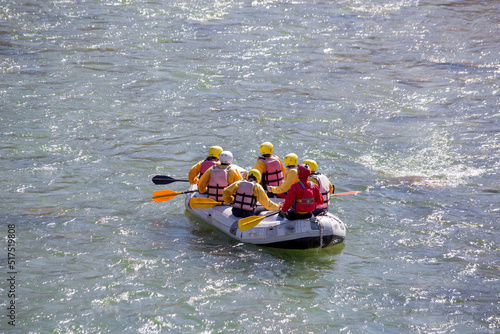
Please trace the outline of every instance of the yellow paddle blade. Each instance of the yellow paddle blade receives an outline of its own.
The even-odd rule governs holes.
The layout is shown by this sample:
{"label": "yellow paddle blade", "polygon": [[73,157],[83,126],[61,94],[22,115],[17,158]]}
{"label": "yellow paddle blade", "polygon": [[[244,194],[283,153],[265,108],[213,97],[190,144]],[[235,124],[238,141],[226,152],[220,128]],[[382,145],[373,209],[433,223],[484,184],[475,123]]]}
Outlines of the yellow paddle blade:
{"label": "yellow paddle blade", "polygon": [[199,198],[195,197],[190,200],[190,204],[191,208],[196,209],[204,209],[211,208],[215,206],[223,204],[221,203],[223,202],[218,202],[212,199],[208,198]]}
{"label": "yellow paddle blade", "polygon": [[157,191],[153,192],[153,198],[155,202],[167,201],[172,199],[173,197],[177,195],[182,194],[181,192],[177,192],[170,190],[163,190],[161,191]]}
{"label": "yellow paddle blade", "polygon": [[260,222],[266,218],[266,216],[249,216],[238,221],[238,226],[241,231],[245,231],[254,227],[258,225]]}

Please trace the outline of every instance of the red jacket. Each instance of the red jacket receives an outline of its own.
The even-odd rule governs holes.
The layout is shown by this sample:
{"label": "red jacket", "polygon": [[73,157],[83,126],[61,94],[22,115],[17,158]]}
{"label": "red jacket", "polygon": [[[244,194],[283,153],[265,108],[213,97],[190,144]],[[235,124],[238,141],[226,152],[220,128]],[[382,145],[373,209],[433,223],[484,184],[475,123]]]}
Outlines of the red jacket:
{"label": "red jacket", "polygon": [[[316,205],[322,205],[324,202],[323,196],[321,194],[318,185],[301,179],[302,183],[298,182],[292,185],[286,196],[282,209],[283,213],[287,211],[293,206],[293,210],[298,213],[302,214],[314,211]],[[297,200],[301,200],[303,199],[313,199],[314,203],[309,205],[305,204],[297,203]],[[300,209],[296,210],[297,206]],[[311,183],[313,187],[311,189]],[[302,187],[303,184],[306,187]]]}

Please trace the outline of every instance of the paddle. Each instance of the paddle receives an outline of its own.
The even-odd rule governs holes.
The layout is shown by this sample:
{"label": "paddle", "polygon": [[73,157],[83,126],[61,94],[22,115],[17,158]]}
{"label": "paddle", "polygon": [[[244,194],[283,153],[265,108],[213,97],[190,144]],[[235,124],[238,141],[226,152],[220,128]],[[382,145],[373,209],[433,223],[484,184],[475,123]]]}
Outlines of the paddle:
{"label": "paddle", "polygon": [[212,199],[208,198],[201,198],[195,197],[190,200],[190,204],[191,208],[196,209],[204,209],[211,208],[218,205],[222,205],[223,203],[222,202],[218,202]]}
{"label": "paddle", "polygon": [[174,197],[180,194],[183,194],[197,192],[197,190],[188,191],[182,192],[177,192],[170,190],[163,190],[161,191],[155,191],[154,190],[152,199],[153,198],[155,202],[159,202],[171,200]]}
{"label": "paddle", "polygon": [[278,211],[262,216],[250,216],[239,220],[238,222],[238,226],[241,231],[245,231],[254,227],[260,223],[263,220],[268,217],[275,215],[279,213],[279,211]]}
{"label": "paddle", "polygon": [[332,195],[335,196],[342,196],[346,195],[353,194],[361,193],[361,191],[353,191],[349,192],[346,192]]}
{"label": "paddle", "polygon": [[[276,212],[263,216],[250,216],[242,219],[238,221],[238,226],[241,231],[244,231],[254,227],[258,225],[261,221],[270,216],[278,214],[278,212]],[[360,193],[362,191],[350,191],[352,192],[346,192],[333,195],[335,196],[341,196]]]}
{"label": "paddle", "polygon": [[152,178],[152,182],[158,185],[165,184],[169,184],[175,182],[189,182],[189,180],[183,180],[175,179],[171,177],[163,175],[157,175]]}

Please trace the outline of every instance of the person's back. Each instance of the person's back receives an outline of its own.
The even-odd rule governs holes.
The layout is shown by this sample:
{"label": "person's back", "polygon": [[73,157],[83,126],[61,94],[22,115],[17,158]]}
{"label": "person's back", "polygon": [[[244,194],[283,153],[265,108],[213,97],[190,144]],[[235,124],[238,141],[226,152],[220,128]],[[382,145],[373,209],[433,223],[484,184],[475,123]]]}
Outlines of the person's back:
{"label": "person's back", "polygon": [[222,147],[217,146],[213,146],[209,148],[209,149],[207,158],[198,162],[198,163],[191,167],[189,172],[188,177],[190,184],[197,184],[203,175],[209,168],[218,164],[220,155],[223,151]]}
{"label": "person's back", "polygon": [[229,171],[232,166],[220,164],[211,168],[211,173],[209,181],[207,185],[207,191],[208,197],[213,199],[217,201],[222,201],[223,197],[223,189],[229,185],[228,178]]}
{"label": "person's back", "polygon": [[261,179],[261,175],[259,171],[255,169],[251,169],[247,176],[247,180],[243,180],[235,182],[226,188],[224,190],[224,202],[233,206],[232,213],[237,217],[247,217],[255,214],[255,210],[258,202],[262,204],[267,210],[279,210],[280,205],[270,201],[260,183]]}
{"label": "person's back", "polygon": [[254,211],[257,203],[257,200],[253,192],[256,182],[252,180],[240,180],[238,187],[234,196],[234,200],[232,204],[233,208],[243,211]]}
{"label": "person's back", "polygon": [[309,181],[313,182],[318,185],[321,195],[323,196],[324,202],[322,205],[318,205],[316,209],[315,209],[313,213],[315,216],[323,212],[327,212],[329,207],[330,199],[330,195],[333,194],[335,188],[326,176],[318,172],[317,171],[317,162],[311,159],[307,159],[302,163],[308,165],[311,170],[311,174],[308,179]]}
{"label": "person's back", "polygon": [[277,186],[267,186],[267,191],[271,193],[276,194],[278,197],[285,198],[286,194],[290,188],[293,184],[299,181],[297,174],[298,156],[294,153],[289,153],[284,157],[284,161],[286,166],[286,169],[284,181],[281,185]]}
{"label": "person's back", "polygon": [[237,181],[242,180],[242,176],[237,169],[231,166],[234,157],[230,151],[223,151],[220,155],[219,159],[221,163],[207,170],[201,178],[198,185],[199,191],[201,193],[207,193],[209,198],[222,202],[223,200],[223,190],[230,184]]}
{"label": "person's back", "polygon": [[261,183],[265,190],[269,186],[277,186],[281,185],[284,181],[284,175],[286,170],[282,163],[280,158],[273,154],[273,145],[269,142],[264,142],[259,146],[259,150],[261,154],[258,158],[253,168],[257,170],[261,173],[262,177]]}
{"label": "person's back", "polygon": [[298,165],[298,172],[299,182],[292,185],[286,196],[282,209],[282,215],[290,220],[301,219],[306,219],[312,217],[312,213],[315,209],[317,205],[323,204],[323,198],[318,187],[319,186],[307,180],[311,172],[309,166],[305,165]]}

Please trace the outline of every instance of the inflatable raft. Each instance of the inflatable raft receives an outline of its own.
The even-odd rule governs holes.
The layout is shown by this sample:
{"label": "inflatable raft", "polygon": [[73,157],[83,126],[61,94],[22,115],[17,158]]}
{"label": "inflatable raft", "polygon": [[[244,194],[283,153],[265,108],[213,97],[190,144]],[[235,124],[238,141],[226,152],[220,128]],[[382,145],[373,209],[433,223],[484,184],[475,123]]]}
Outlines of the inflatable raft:
{"label": "inflatable raft", "polygon": [[[242,219],[232,215],[232,207],[228,205],[218,205],[207,208],[193,208],[190,204],[192,198],[206,198],[206,196],[197,192],[197,185],[191,185],[188,190],[185,202],[186,209],[192,214],[198,217],[232,237],[242,242],[263,246],[290,249],[298,249],[321,248],[341,243],[344,241],[346,234],[346,228],[343,222],[333,214],[329,213],[308,219],[300,220],[288,220],[269,211],[263,211],[258,215],[267,216],[254,227],[247,229],[241,230],[238,223]],[[281,199],[276,199],[276,201],[281,201]]]}

